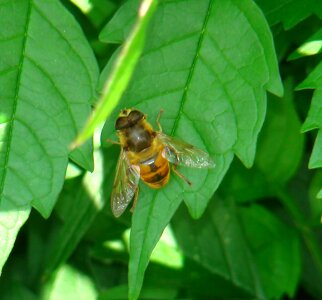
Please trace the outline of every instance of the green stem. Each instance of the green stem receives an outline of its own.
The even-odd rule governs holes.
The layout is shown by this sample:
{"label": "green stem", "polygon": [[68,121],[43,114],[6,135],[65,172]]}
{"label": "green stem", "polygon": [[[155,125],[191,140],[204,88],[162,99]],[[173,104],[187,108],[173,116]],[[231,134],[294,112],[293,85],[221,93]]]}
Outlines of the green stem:
{"label": "green stem", "polygon": [[281,187],[277,189],[277,195],[285,207],[292,217],[295,223],[301,234],[303,240],[308,249],[317,268],[322,275],[322,259],[321,250],[317,240],[310,228],[307,222],[305,216],[301,212],[294,200],[290,195],[284,188]]}

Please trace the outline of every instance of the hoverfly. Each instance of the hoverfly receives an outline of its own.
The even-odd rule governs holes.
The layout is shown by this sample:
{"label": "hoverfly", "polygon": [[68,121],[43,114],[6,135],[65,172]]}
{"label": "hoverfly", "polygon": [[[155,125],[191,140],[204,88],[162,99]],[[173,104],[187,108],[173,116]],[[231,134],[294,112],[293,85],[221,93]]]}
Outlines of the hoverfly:
{"label": "hoverfly", "polygon": [[180,165],[197,168],[211,168],[216,165],[207,153],[187,143],[169,136],[163,133],[159,120],[163,111],[160,111],[156,121],[159,131],[155,131],[151,125],[146,119],[146,115],[134,108],[132,109],[125,109],[121,111],[116,121],[115,126],[116,131],[119,138],[119,143],[111,141],[121,146],[121,151],[117,165],[116,174],[113,186],[111,198],[111,206],[113,214],[118,217],[123,213],[134,196],[134,202],[131,211],[134,209],[138,196],[138,184],[140,179],[151,188],[157,189],[163,187],[168,182],[170,175],[170,162],[172,165],[172,171],[189,185],[191,185],[190,181],[175,168]]}

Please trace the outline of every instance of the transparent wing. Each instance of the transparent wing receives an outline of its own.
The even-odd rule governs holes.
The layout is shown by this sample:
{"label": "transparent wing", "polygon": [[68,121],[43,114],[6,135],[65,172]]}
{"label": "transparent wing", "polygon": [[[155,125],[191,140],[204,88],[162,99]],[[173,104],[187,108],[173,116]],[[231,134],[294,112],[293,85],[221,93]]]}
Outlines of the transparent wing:
{"label": "transparent wing", "polygon": [[215,167],[215,163],[209,155],[208,153],[185,142],[166,135],[160,132],[159,131],[158,137],[165,147],[163,151],[163,156],[170,162],[174,164],[197,168],[211,168]]}
{"label": "transparent wing", "polygon": [[112,211],[115,217],[119,217],[124,211],[133,197],[138,185],[140,174],[139,167],[134,165],[130,165],[125,151],[122,148],[120,155],[117,166],[115,179],[114,181],[112,193],[111,198],[111,205]]}

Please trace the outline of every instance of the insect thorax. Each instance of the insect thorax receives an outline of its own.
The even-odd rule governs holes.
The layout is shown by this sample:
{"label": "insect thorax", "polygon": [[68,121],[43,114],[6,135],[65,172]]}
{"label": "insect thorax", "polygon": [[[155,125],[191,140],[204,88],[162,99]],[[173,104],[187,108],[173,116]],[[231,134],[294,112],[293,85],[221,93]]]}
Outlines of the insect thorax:
{"label": "insect thorax", "polygon": [[121,143],[126,150],[129,151],[138,153],[139,152],[150,147],[153,141],[155,135],[151,126],[146,120],[142,120],[142,121],[130,127],[120,131],[120,137]]}

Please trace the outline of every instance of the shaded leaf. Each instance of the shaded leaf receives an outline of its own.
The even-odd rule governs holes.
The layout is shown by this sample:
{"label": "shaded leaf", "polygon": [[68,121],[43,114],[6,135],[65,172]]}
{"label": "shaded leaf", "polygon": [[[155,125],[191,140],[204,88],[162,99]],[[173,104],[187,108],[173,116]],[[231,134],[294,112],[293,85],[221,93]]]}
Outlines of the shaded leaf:
{"label": "shaded leaf", "polygon": [[260,135],[255,163],[255,166],[264,174],[267,181],[272,182],[279,185],[284,184],[294,175],[298,168],[301,161],[304,150],[304,136],[300,134],[301,124],[293,103],[293,83],[289,80],[285,80],[285,95],[283,99],[279,99],[273,96],[269,99],[267,115],[262,131]]}
{"label": "shaded leaf", "polygon": [[[321,269],[319,269],[316,263],[312,258],[312,256],[310,252],[305,249],[304,250],[302,255],[303,259],[303,267],[302,274],[301,283],[306,289],[308,293],[314,297],[314,299],[320,299],[322,296],[322,287],[320,283],[322,282],[322,274]],[[321,230],[316,232],[320,234],[319,239],[321,242]],[[320,241],[320,250],[321,248],[321,243]],[[319,226],[321,226],[320,223]]]}
{"label": "shaded leaf", "polygon": [[[309,75],[303,82],[296,87],[297,90],[306,89],[318,89],[321,87],[322,83],[322,71],[321,73],[322,67],[322,62],[317,65],[317,66]],[[320,119],[319,122],[322,122]]]}
{"label": "shaded leaf", "polygon": [[255,166],[250,169],[246,169],[238,160],[234,160],[221,185],[218,191],[220,195],[233,198],[236,202],[243,202],[256,201],[256,200],[274,195],[274,191],[273,187],[269,184],[265,175]]}
{"label": "shaded leaf", "polygon": [[[82,177],[78,177],[66,183],[57,205],[57,211],[62,220],[62,224],[55,222],[54,226],[50,232],[49,238],[46,243],[46,257],[42,268],[43,276],[46,278],[73,253],[80,240],[89,228],[94,219],[105,204],[105,196],[103,190],[104,186],[103,181],[104,177],[103,160],[103,152],[95,151],[95,169],[93,173],[88,172]],[[114,165],[113,160],[108,163]]]}
{"label": "shaded leaf", "polygon": [[[150,300],[162,300],[166,299],[170,300],[172,299],[176,299],[177,292],[175,289],[167,288],[160,288],[157,286],[154,287],[153,286],[149,287],[145,287],[142,291],[141,296],[140,294],[140,299],[145,300],[143,299]],[[127,295],[128,287],[127,285],[120,285],[115,287],[114,287],[105,291],[101,292],[98,298],[98,300],[112,300],[127,299]]]}
{"label": "shaded leaf", "polygon": [[288,56],[288,60],[292,60],[300,58],[306,56],[315,55],[322,52],[322,29],[320,29],[306,40],[304,43]]}
{"label": "shaded leaf", "polygon": [[263,0],[256,0],[256,1],[263,11],[270,24],[273,25],[279,22],[282,22],[286,30],[291,28],[306,18],[313,14],[317,15],[318,17],[322,18],[322,5],[321,1],[317,0],[304,0],[306,1],[298,0],[273,0],[269,1]]}
{"label": "shaded leaf", "polygon": [[[139,295],[143,282],[145,270],[148,264],[151,253],[159,240],[164,229],[177,209],[182,200],[180,195],[175,199],[167,195],[167,193],[162,190],[159,192],[153,192],[153,194],[147,192],[148,187],[140,188],[141,192],[139,201],[133,214],[130,241],[129,283],[129,299],[137,299]],[[160,196],[161,192],[163,195],[162,200]]]}
{"label": "shaded leaf", "polygon": [[315,223],[320,225],[322,213],[322,183],[321,185],[322,179],[322,170],[319,169],[315,174],[311,182],[309,189],[309,195],[310,205],[311,215]]}
{"label": "shaded leaf", "polygon": [[232,197],[240,202],[251,201],[276,195],[275,189],[276,185],[282,185],[287,183],[296,172],[301,161],[304,151],[304,137],[300,132],[301,124],[293,103],[293,86],[290,80],[286,80],[285,85],[285,96],[281,99],[270,95],[268,103],[267,114],[265,122],[259,138],[254,167],[247,171],[239,162],[234,162],[223,182],[219,191],[228,197]]}
{"label": "shaded leaf", "polygon": [[261,206],[254,205],[240,210],[242,222],[244,227],[247,239],[250,242],[265,293],[269,299],[280,299],[285,294],[293,298],[300,278],[301,264],[301,253],[299,237],[293,229],[280,222],[275,216]]}
{"label": "shaded leaf", "polygon": [[7,285],[5,290],[1,292],[1,299],[4,300],[22,300],[20,299],[29,300],[38,300],[39,298],[31,291],[25,286],[19,282],[14,282],[14,281]]}
{"label": "shaded leaf", "polygon": [[310,159],[309,164],[309,168],[317,168],[322,167],[322,87],[322,63],[320,63],[309,75],[297,88],[298,90],[305,89],[316,89],[313,96],[309,112],[307,117],[302,127],[302,131],[305,132],[314,129],[319,129],[312,153]]}
{"label": "shaded leaf", "polygon": [[206,269],[215,274],[220,276],[224,279],[228,280],[234,285],[253,295],[254,299],[264,299],[258,272],[256,269],[254,259],[249,249],[234,207],[232,203],[228,204],[228,201],[216,198],[211,203],[201,219],[197,221],[191,220],[184,209],[180,209],[175,216],[172,223],[174,232],[178,242],[186,256],[193,260]]}

